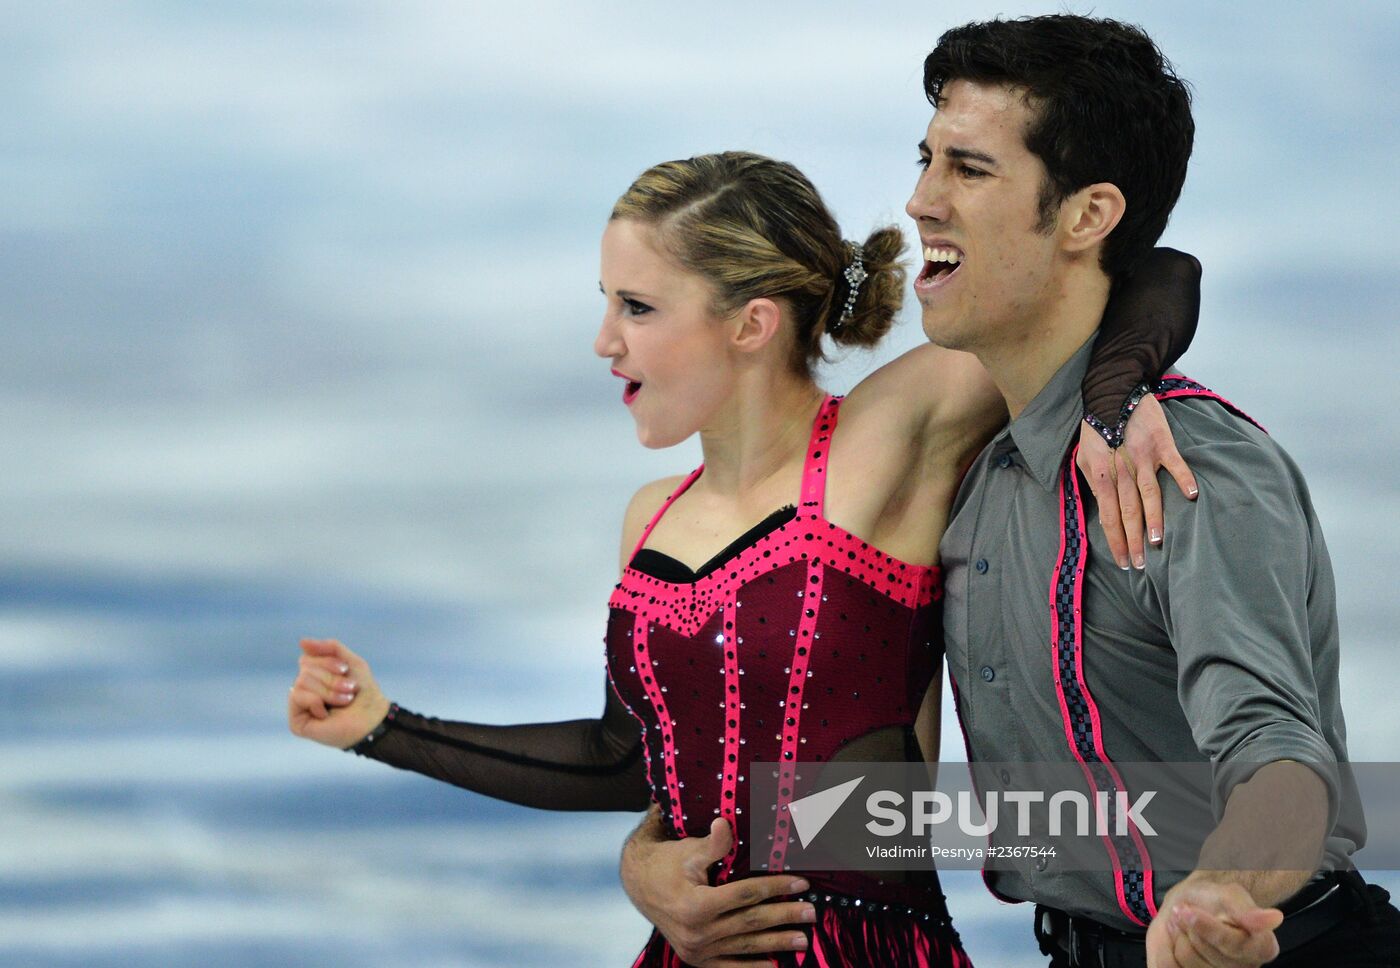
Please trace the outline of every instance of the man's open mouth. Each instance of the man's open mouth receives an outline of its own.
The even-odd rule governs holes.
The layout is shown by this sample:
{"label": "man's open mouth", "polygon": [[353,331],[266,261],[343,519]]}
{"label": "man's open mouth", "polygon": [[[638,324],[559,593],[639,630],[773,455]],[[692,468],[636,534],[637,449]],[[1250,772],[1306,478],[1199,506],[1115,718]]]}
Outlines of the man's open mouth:
{"label": "man's open mouth", "polygon": [[923,247],[924,264],[915,282],[916,288],[934,288],[946,282],[960,267],[964,257],[962,252],[955,247],[946,245],[927,246]]}

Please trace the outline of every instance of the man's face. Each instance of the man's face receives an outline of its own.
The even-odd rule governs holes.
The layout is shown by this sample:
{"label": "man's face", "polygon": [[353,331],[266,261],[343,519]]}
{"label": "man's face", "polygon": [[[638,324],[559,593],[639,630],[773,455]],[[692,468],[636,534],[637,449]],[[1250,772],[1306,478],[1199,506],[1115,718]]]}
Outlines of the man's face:
{"label": "man's face", "polygon": [[946,347],[974,352],[1033,338],[1043,309],[1061,295],[1054,271],[1058,250],[1056,225],[1047,232],[1039,231],[1039,192],[1046,176],[1044,164],[1025,147],[1024,134],[1033,115],[1018,88],[956,80],[947,85],[920,149],[925,168],[905,209],[915,222],[923,247],[924,264],[914,287],[922,308],[923,329],[930,340]]}

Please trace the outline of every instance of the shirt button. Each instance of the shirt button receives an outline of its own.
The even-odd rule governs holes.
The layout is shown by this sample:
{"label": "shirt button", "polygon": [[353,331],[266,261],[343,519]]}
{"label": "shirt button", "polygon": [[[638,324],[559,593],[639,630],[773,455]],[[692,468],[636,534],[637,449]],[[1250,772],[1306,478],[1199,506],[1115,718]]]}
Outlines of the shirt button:
{"label": "shirt button", "polygon": [[1011,779],[1009,772],[1005,769],[1001,769],[999,776],[1003,784],[1009,784]]}
{"label": "shirt button", "polygon": [[975,566],[976,571],[980,574],[986,574],[989,568],[989,563],[985,558],[981,558],[976,561]]}
{"label": "shirt button", "polygon": [[1037,857],[1034,866],[1038,872],[1044,872],[1048,864],[1048,860],[1045,854]]}
{"label": "shirt button", "polygon": [[1004,469],[1009,468],[1012,464],[1012,457],[1008,454],[1002,454],[997,460],[997,467]]}
{"label": "shirt button", "polygon": [[989,683],[993,681],[995,677],[995,672],[992,667],[985,665],[980,669],[980,674],[984,681]]}

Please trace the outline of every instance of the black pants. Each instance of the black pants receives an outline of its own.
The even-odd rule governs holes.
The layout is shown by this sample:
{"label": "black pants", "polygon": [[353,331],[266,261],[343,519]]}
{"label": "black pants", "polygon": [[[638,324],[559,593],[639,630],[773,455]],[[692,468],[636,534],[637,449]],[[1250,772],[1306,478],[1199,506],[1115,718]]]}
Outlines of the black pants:
{"label": "black pants", "polygon": [[[1343,881],[1343,889],[1351,892],[1354,902],[1345,918],[1324,934],[1268,963],[1271,968],[1400,968],[1400,912],[1390,901],[1390,893],[1379,885],[1364,883],[1358,879]],[[1057,953],[1050,961],[1049,968],[1069,968],[1069,961]]]}

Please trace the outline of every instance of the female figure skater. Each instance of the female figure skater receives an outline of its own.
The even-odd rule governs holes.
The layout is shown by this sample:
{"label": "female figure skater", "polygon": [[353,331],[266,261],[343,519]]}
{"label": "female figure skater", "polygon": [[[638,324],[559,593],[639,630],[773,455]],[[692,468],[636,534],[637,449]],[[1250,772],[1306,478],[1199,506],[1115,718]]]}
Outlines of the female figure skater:
{"label": "female figure skater", "polygon": [[[654,482],[638,490],[624,517],[620,581],[611,597],[606,647],[609,687],[601,719],[495,727],[425,718],[388,703],[363,660],[335,640],[307,640],[289,703],[290,728],[298,735],[516,803],[568,810],[640,810],[655,802],[674,837],[706,835],[717,818],[733,829],[733,845],[712,874],[716,883],[785,868],[786,821],[778,819],[763,842],[747,842],[748,766],[758,760],[790,770],[800,762],[937,760],[940,668],[938,541],[963,470],[1007,416],[1001,398],[973,357],[929,345],[913,350],[864,379],[843,401],[822,391],[811,372],[827,337],[839,345],[871,346],[888,330],[903,297],[902,234],[893,226],[876,230],[860,247],[845,242],[815,188],[792,166],[748,153],[731,152],[656,165],[618,200],[602,240],[602,280],[608,307],[594,349],[610,363],[644,446],[666,448],[700,432],[705,464],[688,475]],[[803,872],[820,895],[798,950],[777,957],[775,965],[969,965],[949,918],[934,870],[906,872]],[[1194,260],[1166,252],[1109,303],[1100,344],[1121,347],[1089,368],[1109,425],[1135,384],[1160,373],[1194,331],[1196,295]],[[635,966],[678,966],[682,960],[655,931]],[[924,276],[957,271],[958,252],[926,251]],[[1169,296],[1164,327],[1162,285],[1185,261],[1193,268]],[[1159,348],[1145,370],[1133,357],[1145,345]],[[1107,450],[1091,429],[1084,444]]]}

